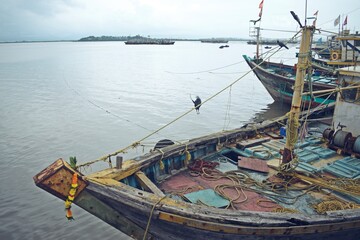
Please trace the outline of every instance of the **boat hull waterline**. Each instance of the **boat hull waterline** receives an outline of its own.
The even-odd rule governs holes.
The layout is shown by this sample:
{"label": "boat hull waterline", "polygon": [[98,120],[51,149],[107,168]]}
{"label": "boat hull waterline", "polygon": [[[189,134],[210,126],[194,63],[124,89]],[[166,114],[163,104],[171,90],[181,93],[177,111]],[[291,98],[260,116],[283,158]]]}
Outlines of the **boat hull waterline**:
{"label": "boat hull waterline", "polygon": [[[248,56],[244,55],[244,58],[257,77],[266,89],[271,96],[275,101],[282,102],[290,105],[292,101],[293,93],[293,86],[295,81],[294,76],[290,77],[281,75],[274,72],[271,68],[284,69],[284,72],[291,71],[295,71],[294,67],[276,63],[266,62],[262,63],[261,66],[257,66],[257,62],[250,59]],[[336,98],[336,94],[331,93],[320,97],[315,96],[314,98],[307,96],[302,96],[302,102],[307,106],[310,104],[311,107],[315,107],[324,104],[335,102]],[[336,82],[322,83],[315,80],[312,86],[312,91],[327,90],[335,89],[337,85],[336,86]],[[304,91],[309,91],[309,86],[308,82],[304,82]],[[270,70],[270,72],[266,67],[267,64]]]}

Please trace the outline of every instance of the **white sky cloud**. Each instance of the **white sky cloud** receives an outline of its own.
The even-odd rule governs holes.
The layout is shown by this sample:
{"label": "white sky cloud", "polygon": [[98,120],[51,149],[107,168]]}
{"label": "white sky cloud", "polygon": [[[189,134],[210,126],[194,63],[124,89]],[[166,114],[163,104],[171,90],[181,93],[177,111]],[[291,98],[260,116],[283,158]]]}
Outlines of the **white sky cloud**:
{"label": "white sky cloud", "polygon": [[[260,0],[247,1],[243,0],[50,0],[3,0],[0,6],[0,41],[43,40],[68,39],[77,39],[91,35],[99,36],[104,35],[120,36],[137,34],[158,37],[195,37],[199,38],[206,37],[248,37],[249,29],[249,20],[258,18]],[[360,2],[356,0],[344,0],[340,2],[333,0],[308,0],[308,15],[310,16],[319,9],[318,24],[320,28],[336,31],[337,27],[333,27],[333,20],[339,15],[348,15],[348,30],[360,30]],[[292,18],[289,12],[291,10],[295,11],[303,21],[304,17],[305,0],[296,1],[282,0],[265,0],[261,27],[272,29],[297,30],[297,24]],[[276,37],[280,35],[289,36],[289,33],[283,34],[263,31],[264,37]]]}

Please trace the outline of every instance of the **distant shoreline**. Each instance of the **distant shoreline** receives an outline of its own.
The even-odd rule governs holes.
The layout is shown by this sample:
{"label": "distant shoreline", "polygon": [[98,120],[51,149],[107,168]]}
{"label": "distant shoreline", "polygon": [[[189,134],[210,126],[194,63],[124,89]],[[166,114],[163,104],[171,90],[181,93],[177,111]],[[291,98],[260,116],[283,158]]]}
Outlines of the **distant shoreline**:
{"label": "distant shoreline", "polygon": [[[0,42],[0,44],[20,43],[40,43],[65,42],[124,42],[127,40],[99,40],[89,41],[71,40],[40,40],[36,41],[12,41]],[[173,41],[203,41],[203,39],[170,39]],[[228,41],[243,41],[245,42],[250,40],[248,39],[233,39],[229,40],[225,39]]]}
{"label": "distant shoreline", "polygon": [[223,38],[157,38],[143,37],[139,35],[135,35],[137,36],[121,36],[123,37],[105,36],[97,37],[91,36],[82,38],[78,40],[32,40],[26,41],[28,40],[20,41],[6,41],[0,42],[1,43],[41,43],[50,42],[48,43],[55,42],[111,42],[125,42],[130,40],[139,39],[152,39],[161,40],[182,41],[194,41],[215,40],[236,41],[248,41],[251,39],[241,38],[233,38],[229,37]]}
{"label": "distant shoreline", "polygon": [[0,44],[4,44],[17,43],[43,43],[60,42],[78,42],[78,40],[36,40],[32,41],[10,41],[0,42]]}
{"label": "distant shoreline", "polygon": [[[146,40],[169,41],[190,41],[211,42],[216,43],[222,41],[226,42],[229,41],[239,41],[250,42],[255,40],[248,38],[239,38],[229,37],[195,38],[155,38],[145,37],[138,35],[134,36],[123,36],[119,37],[111,36],[102,36],[98,37],[92,36],[85,37],[77,40],[32,40],[26,41],[28,40],[18,41],[6,41],[0,42],[0,44],[17,43],[41,43],[64,42],[123,42],[135,40]],[[262,39],[262,41],[275,41],[276,43],[276,38],[272,39]]]}

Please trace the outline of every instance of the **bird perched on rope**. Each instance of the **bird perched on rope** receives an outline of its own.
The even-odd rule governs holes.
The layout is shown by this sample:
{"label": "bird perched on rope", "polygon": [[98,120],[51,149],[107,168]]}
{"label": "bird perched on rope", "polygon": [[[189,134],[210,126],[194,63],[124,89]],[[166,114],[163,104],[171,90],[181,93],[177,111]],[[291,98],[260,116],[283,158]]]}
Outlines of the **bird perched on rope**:
{"label": "bird perched on rope", "polygon": [[277,40],[277,44],[281,47],[279,48],[286,47],[284,48],[289,49],[284,43],[279,41],[280,40]]}
{"label": "bird perched on rope", "polygon": [[194,104],[197,114],[199,114],[199,110],[202,102],[201,101],[200,97],[198,96],[197,95],[195,100],[194,101],[191,97],[191,94],[190,97],[192,101]]}

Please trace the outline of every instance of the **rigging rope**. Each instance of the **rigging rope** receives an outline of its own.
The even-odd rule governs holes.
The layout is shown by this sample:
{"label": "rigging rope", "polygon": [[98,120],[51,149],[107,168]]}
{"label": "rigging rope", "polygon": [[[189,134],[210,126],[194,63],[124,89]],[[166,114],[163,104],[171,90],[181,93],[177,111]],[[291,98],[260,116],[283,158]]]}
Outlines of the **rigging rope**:
{"label": "rigging rope", "polygon": [[[110,154],[108,154],[97,159],[83,164],[78,165],[78,167],[82,167],[87,166],[94,163],[102,161],[106,161],[109,157],[114,156],[115,156],[121,153],[125,153],[129,150],[134,148],[140,145],[141,142],[154,135],[154,134],[158,134],[159,132],[177,121],[187,115],[194,110],[195,110],[195,107],[192,107],[192,108],[171,121],[163,126],[145,136],[139,140],[134,142],[126,147],[125,147]],[[276,54],[281,48],[278,46],[275,51],[266,58],[264,59],[253,68],[249,70],[243,75],[235,80],[227,86],[222,89],[207,99],[202,102],[199,106],[201,106],[213,99],[231,87],[257,68],[268,59],[272,56]],[[298,35],[301,31],[300,29],[289,41]]]}
{"label": "rigging rope", "polygon": [[246,62],[242,60],[243,61],[241,61],[227,65],[220,67],[207,70],[192,72],[178,72],[164,71],[171,74],[192,74],[205,73],[209,73],[209,72],[218,70],[226,68],[232,66],[242,63]]}
{"label": "rigging rope", "polygon": [[163,200],[167,197],[165,196],[163,197],[156,202],[153,206],[150,213],[146,228],[143,236],[143,240],[146,240],[146,238],[150,225],[152,217],[154,211],[156,206]]}
{"label": "rigging rope", "polygon": [[228,101],[225,114],[224,121],[223,132],[230,124],[231,120],[230,116],[231,117],[230,113],[231,105],[231,95],[232,89],[230,86],[229,91]]}
{"label": "rigging rope", "polygon": [[119,119],[133,124],[141,128],[150,132],[154,131],[152,130],[147,128],[139,124],[129,120],[114,113],[97,104],[93,101],[90,100],[85,97],[78,91],[72,87],[66,79],[64,76],[63,79],[68,87],[70,89],[74,92],[81,98],[85,101],[92,105],[93,106],[115,117]]}

